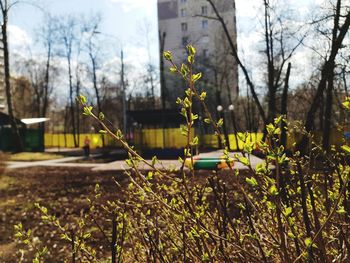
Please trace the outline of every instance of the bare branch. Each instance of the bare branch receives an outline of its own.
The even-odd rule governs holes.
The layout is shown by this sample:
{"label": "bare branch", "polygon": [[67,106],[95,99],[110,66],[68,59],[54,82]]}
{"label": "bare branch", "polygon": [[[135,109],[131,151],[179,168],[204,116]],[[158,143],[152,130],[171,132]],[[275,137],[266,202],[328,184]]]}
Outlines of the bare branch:
{"label": "bare branch", "polygon": [[209,16],[196,14],[196,15],[191,16],[194,17],[199,17],[208,19],[213,20],[220,21],[217,17],[213,17]]}

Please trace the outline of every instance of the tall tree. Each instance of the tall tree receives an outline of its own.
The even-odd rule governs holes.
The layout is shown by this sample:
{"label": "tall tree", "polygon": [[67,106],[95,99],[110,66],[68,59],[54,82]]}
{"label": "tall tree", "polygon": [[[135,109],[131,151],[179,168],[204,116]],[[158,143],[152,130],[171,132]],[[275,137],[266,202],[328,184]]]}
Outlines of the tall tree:
{"label": "tall tree", "polygon": [[[96,99],[98,112],[101,113],[103,112],[101,101],[101,97],[100,90],[98,82],[98,78],[97,74],[98,68],[98,59],[100,47],[100,45],[96,44],[96,36],[100,33],[99,30],[101,19],[99,16],[95,16],[97,17],[93,17],[85,24],[84,29],[84,30],[89,36],[87,42],[87,49],[91,67],[91,74],[93,87]],[[103,147],[105,144],[104,137],[102,135],[102,139]]]}
{"label": "tall tree", "polygon": [[0,0],[0,5],[2,17],[2,23],[1,27],[3,47],[4,59],[4,68],[5,86],[7,103],[8,113],[10,119],[10,123],[12,132],[12,136],[13,144],[15,148],[14,151],[23,151],[24,147],[22,139],[20,135],[18,126],[14,114],[11,85],[10,78],[9,48],[8,41],[8,26],[9,12],[12,6],[18,2],[16,1],[10,2],[7,0]]}
{"label": "tall tree", "polygon": [[[266,83],[267,91],[267,114],[257,94],[255,86],[249,74],[248,73],[249,71],[240,58],[234,41],[230,35],[225,20],[217,8],[219,3],[214,0],[206,0],[211,6],[215,15],[214,17],[206,16],[207,18],[217,20],[222,26],[226,38],[229,44],[230,52],[235,59],[243,73],[251,94],[252,98],[265,125],[273,121],[278,112],[276,102],[277,95],[283,85],[283,77],[285,74],[287,64],[297,49],[302,43],[306,35],[300,35],[300,28],[293,30],[286,26],[290,22],[282,20],[284,16],[278,12],[276,7],[271,5],[269,0],[263,0],[264,10],[264,14],[263,18],[264,24],[264,36],[266,63],[266,73],[267,79]],[[234,7],[235,7],[235,1],[231,0]]]}
{"label": "tall tree", "polygon": [[[230,53],[235,59],[243,73],[248,86],[252,95],[253,99],[256,104],[264,123],[267,123],[267,118],[265,112],[256,92],[255,87],[253,83],[246,67],[241,60],[238,54],[237,47],[234,40],[232,38],[230,34],[225,21],[223,17],[218,10],[216,2],[213,0],[207,0],[208,4],[209,3],[213,10],[215,16],[214,17],[210,16],[205,16],[209,19],[217,20],[221,25],[229,45],[230,51]],[[233,0],[233,4],[235,7],[235,1]]]}
{"label": "tall tree", "polygon": [[[36,88],[36,93],[38,104],[38,117],[46,118],[49,105],[49,98],[52,92],[52,85],[50,85],[51,79],[51,75],[50,75],[52,68],[52,55],[53,45],[55,40],[54,35],[53,21],[49,14],[45,19],[41,31],[40,38],[43,43],[46,50],[46,60],[44,72],[44,78],[41,87]],[[40,123],[41,138],[42,142],[44,141],[45,127],[45,122]]]}
{"label": "tall tree", "polygon": [[158,76],[156,67],[155,67],[152,55],[151,47],[152,39],[152,25],[150,21],[146,19],[144,19],[139,29],[140,30],[140,34],[143,38],[143,40],[140,44],[146,48],[147,52],[147,61],[145,66],[146,70],[146,71],[143,78],[144,80],[144,84],[147,90],[146,89],[146,94],[147,96],[150,100],[150,107],[156,108],[155,90],[157,86],[158,82],[158,80],[157,76]]}
{"label": "tall tree", "polygon": [[70,15],[70,16],[61,17],[57,17],[55,20],[56,28],[60,42],[63,46],[63,50],[62,54],[65,58],[67,62],[68,73],[69,89],[69,100],[70,110],[69,108],[70,114],[71,124],[75,147],[78,147],[79,145],[77,134],[77,124],[75,112],[75,100],[74,98],[75,92],[73,81],[73,50],[76,39],[76,35],[77,31],[78,21],[76,17]]}

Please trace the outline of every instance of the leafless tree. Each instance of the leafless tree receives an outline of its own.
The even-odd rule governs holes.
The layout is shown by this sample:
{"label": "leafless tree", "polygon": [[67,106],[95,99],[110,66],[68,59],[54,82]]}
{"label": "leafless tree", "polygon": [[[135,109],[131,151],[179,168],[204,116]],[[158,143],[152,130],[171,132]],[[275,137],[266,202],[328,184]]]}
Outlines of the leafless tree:
{"label": "leafless tree", "polygon": [[[101,20],[100,16],[96,16],[89,19],[84,24],[84,33],[88,35],[86,46],[87,46],[87,51],[90,62],[90,70],[92,78],[92,82],[95,95],[96,99],[98,112],[101,113],[103,112],[101,101],[101,97],[97,72],[99,68],[99,62],[98,64],[99,55],[101,55],[99,51],[101,48],[101,43],[97,43],[97,36],[100,32],[99,31]],[[102,136],[103,147],[105,143]]]}
{"label": "leafless tree", "polygon": [[68,71],[69,91],[69,102],[70,108],[69,110],[70,114],[71,124],[75,147],[78,147],[79,145],[77,133],[77,122],[75,112],[75,92],[73,80],[73,62],[74,48],[77,38],[76,38],[78,23],[79,23],[77,18],[71,15],[67,16],[61,17],[55,17],[55,30],[57,31],[59,42],[62,46],[62,51],[61,55],[66,58]]}
{"label": "leafless tree", "polygon": [[140,33],[140,35],[143,39],[142,38],[142,43],[140,43],[147,51],[147,60],[148,60],[145,65],[146,72],[145,73],[143,77],[144,81],[144,84],[146,88],[146,95],[150,100],[150,107],[156,108],[156,105],[155,90],[157,86],[158,82],[158,73],[155,65],[154,65],[151,48],[152,38],[151,39],[153,29],[150,21],[145,18],[142,22],[142,23],[139,29]]}
{"label": "leafless tree", "polygon": [[[246,67],[243,63],[238,55],[237,46],[231,36],[228,29],[225,21],[223,17],[218,10],[216,2],[213,0],[207,0],[214,12],[215,16],[207,16],[208,19],[211,19],[216,20],[221,24],[227,40],[230,48],[230,52],[231,54],[235,59],[243,73],[246,81],[251,93],[255,103],[256,103],[257,107],[262,118],[264,123],[267,123],[267,118],[265,112],[256,92],[255,87],[253,83]],[[235,1],[233,1],[234,9],[235,7]]]}
{"label": "leafless tree", "polygon": [[[324,115],[323,146],[326,150],[329,148],[330,129],[331,125],[332,101],[333,101],[332,94],[334,87],[334,79],[335,61],[340,50],[343,46],[343,42],[349,30],[350,22],[350,10],[346,4],[346,2],[341,0],[337,0],[336,4],[333,8],[333,14],[327,14],[316,22],[325,23],[329,18],[333,19],[333,26],[330,40],[330,49],[323,62],[321,68],[320,79],[314,96],[306,117],[305,123],[304,125],[307,132],[310,132],[314,127],[314,123],[315,115],[320,106],[324,92],[326,92],[326,107]],[[298,149],[303,153],[305,153],[308,142],[308,138],[305,134],[298,145]]]}
{"label": "leafless tree", "polygon": [[[58,17],[55,18],[55,29],[57,33],[58,42],[62,47],[60,54],[62,56],[66,59],[67,63],[68,80],[69,88],[69,111],[71,124],[75,147],[79,146],[79,131],[78,125],[79,123],[77,115],[75,102],[75,98],[79,92],[80,87],[80,83],[78,78],[77,85],[74,85],[74,79],[73,75],[74,73],[74,64],[79,62],[74,60],[75,55],[79,54],[80,50],[80,39],[81,35],[79,30],[81,26],[79,19],[75,16],[69,15],[70,16]],[[79,67],[76,67],[75,69],[79,71]]]}
{"label": "leafless tree", "polygon": [[[206,18],[217,20],[221,24],[227,40],[231,54],[235,59],[243,73],[251,94],[252,98],[265,125],[272,121],[276,117],[278,108],[276,104],[277,95],[283,85],[286,68],[288,62],[296,50],[301,44],[305,36],[306,35],[296,36],[299,29],[292,30],[286,26],[287,22],[283,21],[282,16],[276,11],[275,7],[271,5],[269,0],[263,0],[264,10],[264,14],[263,18],[264,24],[264,29],[265,49],[264,53],[266,57],[267,95],[267,113],[266,113],[262,103],[258,96],[255,86],[248,72],[249,72],[247,68],[243,63],[239,55],[234,41],[230,35],[225,20],[218,10],[216,1],[212,0],[207,0],[214,12],[215,16]],[[235,9],[235,1],[232,1],[233,6]]]}

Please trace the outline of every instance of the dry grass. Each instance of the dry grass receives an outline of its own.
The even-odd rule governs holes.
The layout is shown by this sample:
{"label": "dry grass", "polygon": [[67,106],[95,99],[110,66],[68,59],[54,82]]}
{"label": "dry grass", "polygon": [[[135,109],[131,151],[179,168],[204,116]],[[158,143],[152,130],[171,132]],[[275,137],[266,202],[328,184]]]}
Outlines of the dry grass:
{"label": "dry grass", "polygon": [[21,152],[23,153],[12,154],[9,159],[9,160],[14,161],[29,161],[27,162],[37,161],[54,160],[54,159],[65,158],[63,157],[65,156],[56,154],[48,153],[43,153],[39,152],[35,153],[27,152]]}
{"label": "dry grass", "polygon": [[4,154],[0,152],[0,175],[2,175],[6,167],[6,165],[5,161],[7,160],[7,156]]}

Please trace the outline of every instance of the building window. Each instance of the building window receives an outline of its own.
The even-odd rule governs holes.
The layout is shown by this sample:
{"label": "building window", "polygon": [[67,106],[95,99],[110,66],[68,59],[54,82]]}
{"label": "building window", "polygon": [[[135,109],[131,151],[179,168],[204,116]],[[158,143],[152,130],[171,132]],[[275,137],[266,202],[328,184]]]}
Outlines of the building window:
{"label": "building window", "polygon": [[208,44],[209,42],[209,36],[205,35],[201,37],[201,43],[204,44]]}
{"label": "building window", "polygon": [[181,30],[184,32],[188,30],[188,27],[187,23],[181,23]]}
{"label": "building window", "polygon": [[184,46],[188,45],[189,42],[189,38],[187,37],[182,37],[182,45]]}
{"label": "building window", "polygon": [[208,20],[202,20],[202,29],[207,29],[208,27]]}
{"label": "building window", "polygon": [[181,0],[181,3],[187,3],[187,0]]}
{"label": "building window", "polygon": [[187,13],[185,8],[184,8],[182,9],[181,10],[181,17],[186,17],[187,15]]}
{"label": "building window", "polygon": [[202,15],[207,15],[207,6],[202,6]]}
{"label": "building window", "polygon": [[203,51],[203,58],[208,58],[208,51],[209,50],[205,49]]}

